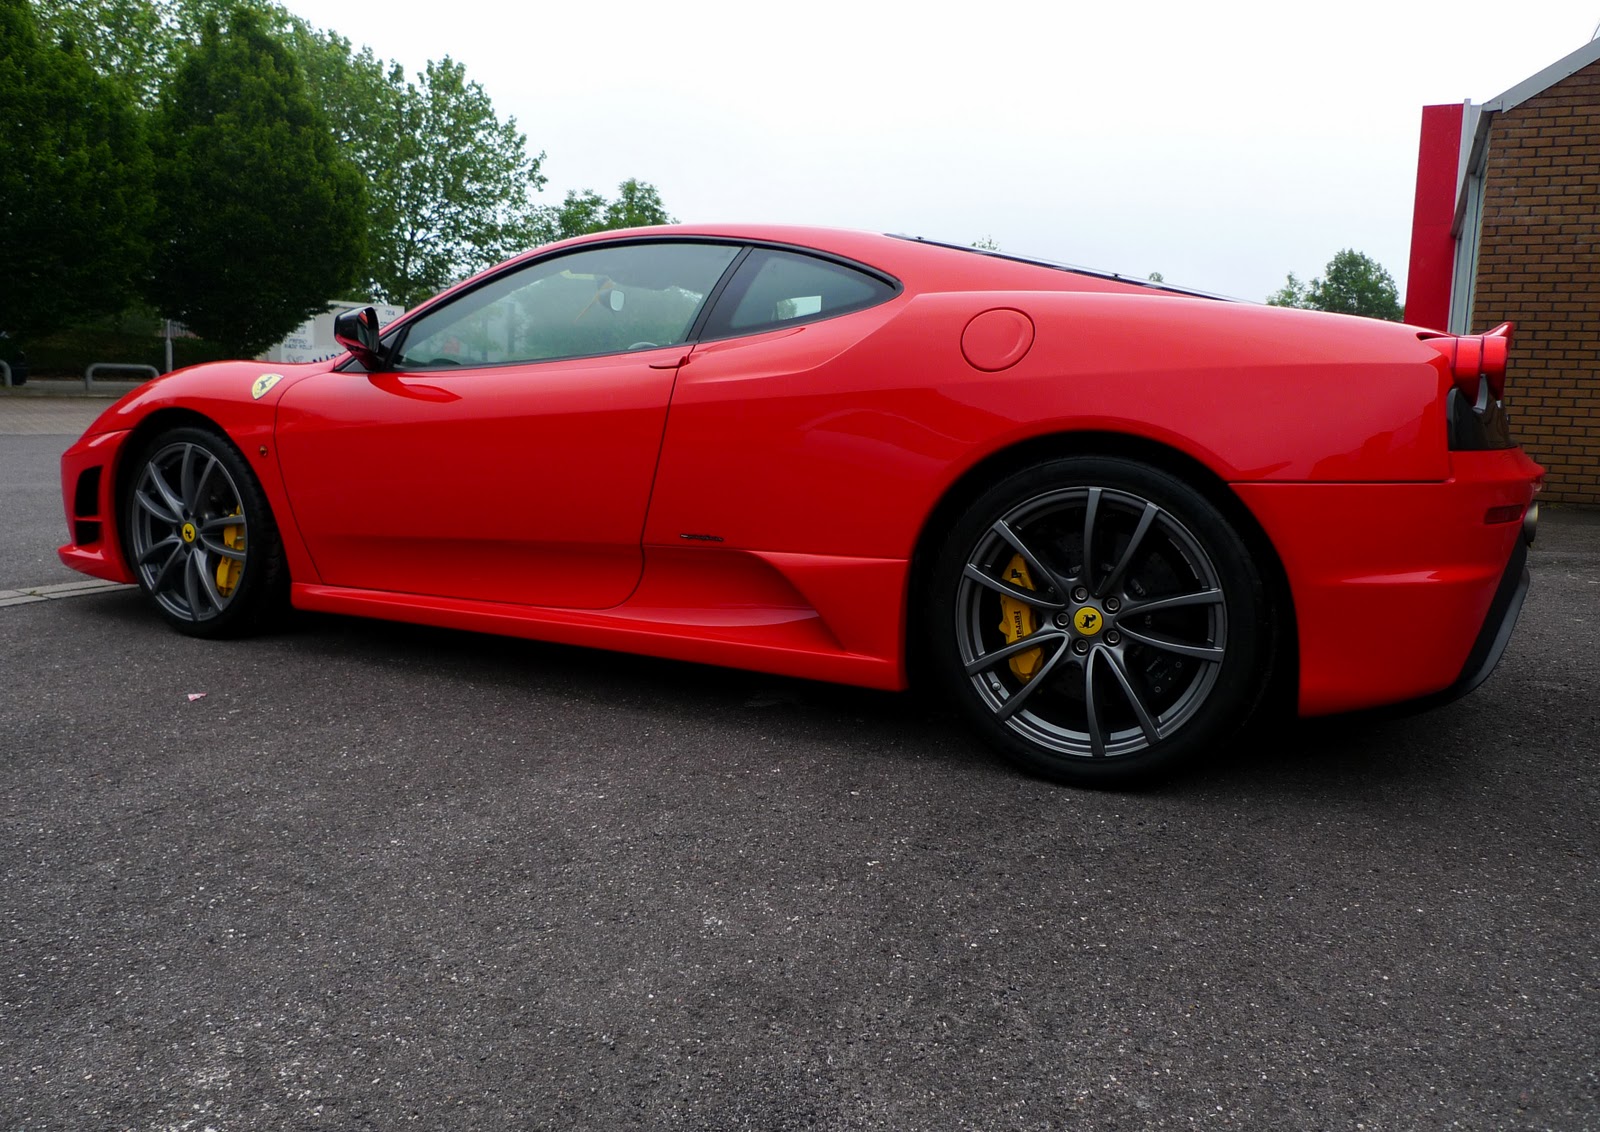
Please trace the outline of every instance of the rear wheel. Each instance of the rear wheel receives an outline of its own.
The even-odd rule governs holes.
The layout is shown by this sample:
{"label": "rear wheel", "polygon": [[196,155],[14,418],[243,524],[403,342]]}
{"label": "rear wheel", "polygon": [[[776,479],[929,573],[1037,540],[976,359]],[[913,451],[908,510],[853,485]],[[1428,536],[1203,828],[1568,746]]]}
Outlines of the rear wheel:
{"label": "rear wheel", "polygon": [[282,608],[286,578],[281,543],[264,494],[242,456],[226,438],[205,428],[183,427],[157,435],[131,462],[123,503],[125,545],[130,566],[147,598],[171,625],[190,635],[210,637],[237,635],[254,630]]}
{"label": "rear wheel", "polygon": [[1010,476],[983,494],[958,520],[935,565],[930,610],[931,649],[938,677],[982,732],[1022,766],[1052,779],[1081,783],[1128,783],[1167,771],[1237,729],[1259,698],[1271,650],[1265,586],[1241,539],[1216,505],[1165,471],[1118,457],[1074,457],[1044,463]]}

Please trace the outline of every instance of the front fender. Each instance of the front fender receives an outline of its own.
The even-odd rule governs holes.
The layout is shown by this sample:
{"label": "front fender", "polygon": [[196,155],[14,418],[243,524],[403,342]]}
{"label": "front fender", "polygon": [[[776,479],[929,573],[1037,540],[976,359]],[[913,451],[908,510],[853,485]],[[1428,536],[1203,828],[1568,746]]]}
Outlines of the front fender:
{"label": "front fender", "polygon": [[221,362],[182,369],[142,385],[109,407],[61,458],[62,487],[71,541],[57,552],[63,562],[74,569],[113,581],[132,582],[121,546],[118,506],[129,461],[137,456],[146,438],[169,427],[202,422],[220,430],[242,453],[268,497],[293,579],[310,582],[320,580],[298,530],[277,461],[274,434],[278,402],[284,391],[305,378],[330,371],[333,363],[281,364],[258,362]]}

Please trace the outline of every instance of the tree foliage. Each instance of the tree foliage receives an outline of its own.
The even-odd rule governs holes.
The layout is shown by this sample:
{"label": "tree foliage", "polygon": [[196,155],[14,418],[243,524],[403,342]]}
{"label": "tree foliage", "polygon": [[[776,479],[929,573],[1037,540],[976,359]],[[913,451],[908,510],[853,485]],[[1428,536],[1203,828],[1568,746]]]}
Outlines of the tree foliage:
{"label": "tree foliage", "polygon": [[1311,309],[1307,301],[1306,285],[1292,272],[1290,272],[1283,287],[1269,295],[1266,300],[1267,305],[1295,308]]}
{"label": "tree foliage", "polygon": [[68,45],[84,57],[100,74],[118,80],[137,101],[153,104],[168,61],[176,44],[176,33],[165,9],[148,0],[34,0],[39,19],[51,39]]}
{"label": "tree foliage", "polygon": [[[145,132],[158,147],[162,204],[155,280],[147,291],[203,334],[206,326],[241,325],[232,277],[248,273],[258,293],[283,291],[284,270],[295,270],[295,293],[317,286],[319,302],[351,289],[409,306],[457,279],[529,246],[581,232],[672,222],[655,187],[638,179],[623,182],[614,201],[585,189],[557,208],[538,203],[544,153],[532,153],[514,118],[499,116],[485,91],[449,56],[412,75],[331,31],[317,29],[273,0],[31,0],[46,44],[61,43],[122,89],[153,127]],[[364,215],[351,220],[349,169],[311,137],[313,120],[349,162],[367,174]],[[219,80],[196,78],[195,67],[219,74],[238,67],[247,55],[250,75],[225,92]],[[239,19],[251,29],[249,50],[235,50],[215,29]],[[265,324],[279,325],[285,311],[311,301],[277,296]],[[367,249],[355,274],[344,271],[352,239]],[[307,199],[323,200],[323,219],[294,210]],[[279,251],[272,255],[266,231],[273,231]],[[301,93],[316,107],[307,120]],[[30,0],[1,0],[26,11]],[[104,227],[86,226],[80,231],[104,236]],[[268,142],[274,120],[281,136]]]}
{"label": "tree foliage", "polygon": [[368,188],[369,255],[361,282],[374,295],[408,307],[458,279],[538,242],[547,232],[546,210],[534,201],[546,180],[541,171],[544,154],[531,155],[514,117],[501,120],[481,85],[467,79],[465,66],[448,58],[430,63],[410,81],[398,63],[384,63],[368,48],[355,49],[349,40],[290,17],[283,35],[305,70],[309,86],[343,152],[371,176]]}
{"label": "tree foliage", "polygon": [[248,355],[261,351],[355,281],[365,250],[364,196],[359,172],[339,152],[319,112],[312,105],[296,62],[282,44],[265,31],[254,12],[235,10],[226,36],[213,23],[202,34],[199,44],[185,51],[153,117],[152,146],[158,162],[156,246],[148,296],[162,314],[183,320],[197,333]]}
{"label": "tree foliage", "polygon": [[563,203],[550,214],[550,227],[546,235],[547,240],[559,240],[606,230],[605,216],[608,207],[605,198],[592,189],[568,190]]}
{"label": "tree foliage", "polygon": [[373,178],[371,278],[377,290],[391,301],[410,306],[455,280],[498,261],[527,245],[539,227],[540,211],[532,198],[546,181],[540,170],[544,155],[531,156],[513,117],[501,122],[481,85],[466,79],[464,66],[446,57],[417,74],[414,84],[393,71],[377,111],[385,131],[370,140],[372,168],[383,172]]}
{"label": "tree foliage", "polygon": [[267,32],[282,40],[297,30],[310,31],[308,24],[271,0],[33,0],[42,25],[58,40],[71,43],[101,74],[120,80],[139,103],[153,108],[158,102],[162,83],[178,64],[185,49],[198,43],[207,24],[224,22],[235,9],[249,10]]}
{"label": "tree foliage", "polygon": [[649,183],[630,178],[620,184],[618,197],[607,208],[605,230],[661,225],[676,223],[675,219],[667,213],[657,188]]}
{"label": "tree foliage", "polygon": [[205,27],[240,9],[250,14],[261,31],[285,45],[297,61],[307,89],[344,155],[371,175],[366,221],[369,253],[356,280],[375,296],[410,305],[462,276],[520,250],[546,232],[545,212],[532,201],[544,181],[539,169],[543,154],[531,158],[514,119],[500,120],[481,85],[467,80],[464,66],[449,59],[431,63],[410,82],[399,64],[387,63],[335,33],[319,30],[271,0],[39,0],[59,36],[85,42],[100,68],[119,76],[147,103],[158,104],[162,75],[176,69],[186,50],[202,41]]}
{"label": "tree foliage", "polygon": [[1288,275],[1285,285],[1266,299],[1269,305],[1301,308],[1358,315],[1400,322],[1403,314],[1397,287],[1390,273],[1370,257],[1350,249],[1343,249],[1327,264],[1324,275],[1304,285],[1292,272]]}
{"label": "tree foliage", "polygon": [[387,66],[366,46],[357,51],[350,41],[333,32],[316,29],[297,17],[289,17],[290,24],[280,35],[301,66],[310,95],[323,114],[326,123],[342,151],[364,170],[375,171],[386,152],[387,135],[395,125],[389,104],[393,86],[403,83],[403,73],[396,64]]}
{"label": "tree foliage", "polygon": [[617,198],[611,202],[592,189],[568,192],[562,205],[546,214],[542,235],[548,240],[564,239],[601,231],[677,223],[666,211],[658,189],[652,184],[635,179],[628,179],[620,184]]}
{"label": "tree foliage", "polygon": [[116,312],[130,297],[148,256],[146,237],[152,209],[150,156],[133,103],[120,85],[97,74],[89,62],[70,47],[55,45],[42,38],[28,0],[0,0],[0,329],[25,335],[47,330],[64,320]]}

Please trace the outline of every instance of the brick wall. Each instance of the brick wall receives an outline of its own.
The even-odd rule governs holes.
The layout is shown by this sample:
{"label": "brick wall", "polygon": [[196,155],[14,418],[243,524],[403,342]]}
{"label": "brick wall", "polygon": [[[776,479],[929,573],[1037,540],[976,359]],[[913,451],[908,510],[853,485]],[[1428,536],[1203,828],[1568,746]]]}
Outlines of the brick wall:
{"label": "brick wall", "polygon": [[1600,505],[1600,65],[1597,61],[1495,119],[1490,126],[1479,264],[1472,319],[1474,333],[1508,320],[1516,323],[1506,396],[1516,438],[1549,472],[1542,500]]}

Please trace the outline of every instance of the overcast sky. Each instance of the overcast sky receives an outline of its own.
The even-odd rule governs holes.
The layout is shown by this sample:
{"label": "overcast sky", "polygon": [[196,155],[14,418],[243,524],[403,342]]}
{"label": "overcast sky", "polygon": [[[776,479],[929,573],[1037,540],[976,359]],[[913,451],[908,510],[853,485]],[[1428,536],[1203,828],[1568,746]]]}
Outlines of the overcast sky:
{"label": "overcast sky", "polygon": [[567,189],[592,187],[609,196],[627,176],[656,183],[670,212],[685,221],[773,221],[903,232],[965,243],[989,236],[1005,250],[1137,275],[1160,270],[1168,281],[1255,300],[1278,288],[1289,270],[1309,279],[1342,247],[1355,247],[1384,263],[1404,290],[1421,106],[1488,100],[1588,42],[1600,19],[1600,0],[1416,0],[1246,3],[972,2],[961,4],[823,0],[513,2],[489,0],[286,0],[288,8],[414,70],[448,53],[546,155],[547,198],[557,203]]}

